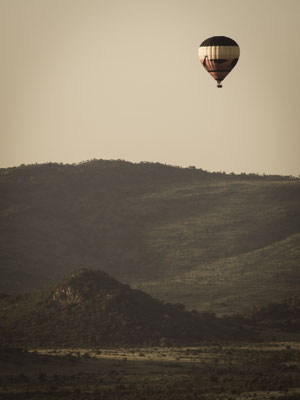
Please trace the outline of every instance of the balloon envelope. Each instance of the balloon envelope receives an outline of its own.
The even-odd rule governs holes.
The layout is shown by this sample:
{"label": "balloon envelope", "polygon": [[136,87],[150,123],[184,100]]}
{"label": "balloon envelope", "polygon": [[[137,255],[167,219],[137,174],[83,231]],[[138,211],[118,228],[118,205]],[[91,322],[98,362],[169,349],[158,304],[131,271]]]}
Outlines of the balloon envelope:
{"label": "balloon envelope", "polygon": [[201,62],[204,67],[217,82],[218,83],[217,87],[222,87],[221,83],[226,76],[228,75],[238,62],[240,51],[238,44],[234,40],[224,36],[215,36],[205,40],[199,47],[198,51],[198,55]]}

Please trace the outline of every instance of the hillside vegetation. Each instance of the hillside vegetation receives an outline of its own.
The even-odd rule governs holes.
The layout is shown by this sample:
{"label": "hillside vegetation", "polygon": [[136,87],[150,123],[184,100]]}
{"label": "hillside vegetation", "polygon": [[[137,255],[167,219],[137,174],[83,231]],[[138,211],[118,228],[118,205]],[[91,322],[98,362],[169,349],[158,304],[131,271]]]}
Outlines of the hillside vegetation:
{"label": "hillside vegetation", "polygon": [[238,175],[208,172],[193,168],[180,168],[157,164],[145,163],[135,164],[122,161],[95,160],[77,165],[48,164],[25,166],[0,170],[0,264],[0,291],[26,291],[53,282],[76,268],[86,267],[104,270],[113,276],[167,301],[184,303],[190,309],[208,309],[221,313],[232,312],[292,296],[299,289],[300,215],[300,183],[298,179],[276,176]]}

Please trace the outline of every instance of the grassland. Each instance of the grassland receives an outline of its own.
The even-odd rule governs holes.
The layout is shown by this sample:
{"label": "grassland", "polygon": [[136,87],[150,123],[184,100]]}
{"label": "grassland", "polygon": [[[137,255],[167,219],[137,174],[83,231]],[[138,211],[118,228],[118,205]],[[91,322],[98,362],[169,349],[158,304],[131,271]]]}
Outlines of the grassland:
{"label": "grassland", "polygon": [[111,349],[33,349],[28,353],[6,349],[1,350],[0,373],[1,385],[0,398],[6,400],[27,399],[42,400],[55,399],[135,399],[154,400],[158,399],[241,400],[300,400],[300,343],[250,343],[246,344],[218,343],[203,343],[198,346],[188,347],[125,348]]}

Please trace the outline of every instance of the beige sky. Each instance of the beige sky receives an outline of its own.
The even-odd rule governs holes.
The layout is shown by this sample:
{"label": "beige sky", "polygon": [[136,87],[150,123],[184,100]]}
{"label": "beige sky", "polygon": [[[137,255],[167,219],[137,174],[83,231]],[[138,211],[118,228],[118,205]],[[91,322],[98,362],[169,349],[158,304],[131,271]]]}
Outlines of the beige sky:
{"label": "beige sky", "polygon": [[[300,0],[294,0],[105,0],[0,0],[0,46],[1,52],[0,75],[0,167],[39,162],[77,162],[94,158],[151,161],[184,166],[194,165],[211,171],[272,173],[300,175],[300,45]],[[197,57],[198,46],[205,38],[222,34],[233,38],[241,47],[240,61],[230,75],[224,80],[223,89],[217,89],[215,82],[201,65]]]}

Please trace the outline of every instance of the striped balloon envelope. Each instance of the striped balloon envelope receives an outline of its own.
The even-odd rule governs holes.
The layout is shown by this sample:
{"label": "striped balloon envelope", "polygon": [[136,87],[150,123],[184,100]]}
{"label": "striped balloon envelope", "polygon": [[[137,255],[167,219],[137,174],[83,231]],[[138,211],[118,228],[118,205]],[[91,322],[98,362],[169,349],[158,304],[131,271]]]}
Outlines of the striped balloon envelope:
{"label": "striped balloon envelope", "polygon": [[221,83],[224,79],[231,71],[234,68],[238,61],[240,53],[240,49],[237,43],[233,39],[223,36],[215,36],[205,40],[199,47],[198,51],[198,55],[201,62],[204,67],[217,82],[217,87],[221,88],[222,87]]}

